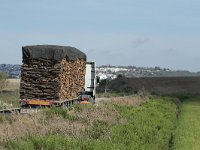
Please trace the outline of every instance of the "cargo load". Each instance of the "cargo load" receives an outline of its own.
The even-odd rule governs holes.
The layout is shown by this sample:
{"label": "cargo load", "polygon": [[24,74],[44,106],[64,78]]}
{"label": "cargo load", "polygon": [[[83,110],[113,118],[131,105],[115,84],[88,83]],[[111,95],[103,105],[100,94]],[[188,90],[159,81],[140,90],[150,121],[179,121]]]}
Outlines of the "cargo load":
{"label": "cargo load", "polygon": [[38,45],[34,46],[28,46],[22,47],[23,62],[21,70],[20,99],[28,99],[51,100],[59,100],[72,99],[77,97],[80,91],[84,89],[85,80],[86,64],[86,56],[83,52],[73,47],[50,45]]}

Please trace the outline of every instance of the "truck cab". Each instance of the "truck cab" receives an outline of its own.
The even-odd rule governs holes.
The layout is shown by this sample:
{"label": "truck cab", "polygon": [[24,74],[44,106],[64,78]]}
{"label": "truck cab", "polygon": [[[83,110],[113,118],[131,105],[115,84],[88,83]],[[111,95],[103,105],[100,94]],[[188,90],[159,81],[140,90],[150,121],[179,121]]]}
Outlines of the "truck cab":
{"label": "truck cab", "polygon": [[85,82],[85,86],[84,88],[86,93],[90,95],[94,98],[95,98],[96,90],[96,77],[95,73],[96,75],[95,71],[96,73],[95,67],[95,63],[93,62],[88,62],[86,63],[86,67]]}
{"label": "truck cab", "polygon": [[80,104],[81,103],[91,103],[95,104],[96,87],[96,77],[95,62],[87,62],[86,65],[85,81],[84,91],[82,91],[79,97]]}

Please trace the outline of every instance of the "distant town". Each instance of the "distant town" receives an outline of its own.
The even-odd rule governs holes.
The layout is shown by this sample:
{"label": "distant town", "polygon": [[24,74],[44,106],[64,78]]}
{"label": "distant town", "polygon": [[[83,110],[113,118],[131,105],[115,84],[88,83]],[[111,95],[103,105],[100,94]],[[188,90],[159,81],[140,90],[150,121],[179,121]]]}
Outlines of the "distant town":
{"label": "distant town", "polygon": [[[153,67],[145,67],[127,66],[119,66],[105,65],[101,65],[103,66],[98,66],[96,69],[97,76],[99,76],[101,80],[105,79],[109,79],[111,80],[117,78],[118,76],[129,77],[168,77],[189,76],[200,76],[200,72],[192,72],[181,70],[172,70],[167,68]],[[0,64],[0,72],[3,72],[7,74],[9,78],[20,78],[21,69],[21,65],[17,64]]]}
{"label": "distant town", "polygon": [[132,77],[170,77],[187,76],[200,76],[200,72],[192,72],[181,70],[172,70],[167,68],[153,67],[145,67],[127,66],[118,66],[105,65],[97,67],[96,71],[98,77],[99,75],[100,79],[113,79],[119,77],[117,76]]}

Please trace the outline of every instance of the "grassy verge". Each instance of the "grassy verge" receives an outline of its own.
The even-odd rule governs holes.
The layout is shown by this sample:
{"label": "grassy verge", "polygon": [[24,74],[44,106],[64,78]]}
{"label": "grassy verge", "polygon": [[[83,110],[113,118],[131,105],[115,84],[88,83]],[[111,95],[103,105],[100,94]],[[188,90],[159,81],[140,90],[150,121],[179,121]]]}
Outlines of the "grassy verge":
{"label": "grassy verge", "polygon": [[[176,104],[170,99],[155,99],[155,98],[143,103],[139,106],[135,106],[134,103],[119,102],[119,100],[116,102],[109,102],[97,108],[91,107],[84,109],[76,108],[72,111],[59,111],[55,109],[46,112],[45,116],[49,116],[47,120],[39,118],[40,125],[42,120],[46,123],[37,128],[36,132],[30,131],[26,134],[17,138],[8,140],[3,142],[4,147],[8,149],[17,149],[21,150],[32,149],[63,149],[98,150],[103,149],[107,150],[136,149],[164,150],[169,148],[169,141],[171,137],[173,127],[176,117]],[[70,134],[66,134],[64,133],[72,130],[77,131],[75,128],[79,123],[79,132],[70,132]],[[60,116],[64,119],[57,118],[57,121],[54,121],[53,115]],[[41,134],[44,132],[42,128],[45,124],[47,126],[45,134]],[[60,126],[62,131],[58,128],[60,119],[62,123]],[[52,121],[55,125],[55,127],[50,126]],[[33,121],[35,126],[37,125],[37,121]],[[72,116],[77,119],[71,119]],[[50,133],[48,127],[51,127]],[[133,98],[128,100],[133,101]],[[68,121],[68,124],[64,123]],[[69,125],[64,127],[63,125]]]}
{"label": "grassy verge", "polygon": [[200,148],[200,140],[199,142],[200,134],[200,98],[189,98],[185,101],[184,101],[180,109],[181,113],[177,123],[176,129],[174,135],[174,140],[173,149],[176,150],[188,150],[190,149],[195,150],[199,150]]}
{"label": "grassy verge", "polygon": [[134,108],[130,106],[116,106],[123,118],[127,118],[125,119],[129,122],[128,123],[124,125],[120,125],[113,127],[112,138],[117,141],[120,142],[129,149],[150,149],[154,150],[159,149],[168,149],[169,145],[169,140],[171,136],[172,132],[173,125],[175,121],[176,117],[175,116],[176,109],[176,105],[168,99],[163,100],[159,99],[154,99],[149,102],[145,103],[141,106],[136,108]]}

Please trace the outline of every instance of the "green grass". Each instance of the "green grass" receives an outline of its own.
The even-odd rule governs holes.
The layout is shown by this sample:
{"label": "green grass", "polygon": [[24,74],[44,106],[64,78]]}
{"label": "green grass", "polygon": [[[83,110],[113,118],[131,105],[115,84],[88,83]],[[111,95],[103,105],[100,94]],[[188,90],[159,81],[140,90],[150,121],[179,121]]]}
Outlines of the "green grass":
{"label": "green grass", "polygon": [[[57,134],[44,136],[36,135],[28,135],[24,137],[13,140],[8,141],[4,146],[8,149],[24,150],[28,149],[47,150],[61,149],[65,150],[69,149],[84,150],[121,150],[125,149],[129,150],[136,149],[144,150],[142,149],[155,150],[168,150],[169,146],[169,143],[176,118],[176,104],[172,100],[168,98],[162,99],[154,99],[147,102],[138,107],[130,106],[131,105],[109,104],[108,108],[116,111],[120,114],[115,118],[117,123],[113,124],[108,123],[110,122],[103,121],[98,118],[93,122],[92,126],[88,127],[85,131],[82,136],[76,137],[67,137]],[[68,118],[67,112],[58,110],[50,110],[49,115],[53,114],[60,115],[64,117]]]}
{"label": "green grass", "polygon": [[174,133],[174,138],[173,149],[176,150],[199,150],[200,148],[200,107],[200,97],[198,98],[190,98],[183,102],[183,103],[180,109],[181,113],[177,123],[176,129]]}
{"label": "green grass", "polygon": [[45,116],[46,114],[47,119],[50,119],[54,117],[54,116],[58,116],[68,120],[73,121],[77,120],[77,117],[69,114],[68,111],[68,109],[64,109],[55,107],[50,107],[52,108],[46,108],[44,111]]}
{"label": "green grass", "polygon": [[176,105],[172,102],[171,101],[166,99],[167,100],[156,99],[144,104],[140,107],[134,108],[130,106],[116,106],[119,111],[121,112],[122,118],[126,118],[128,122],[128,124],[122,125],[120,125],[113,127],[111,134],[112,140],[113,138],[116,142],[119,141],[128,148],[133,149],[168,149],[169,145],[169,140],[171,136],[172,132],[172,129],[176,118],[175,115],[176,109]]}

